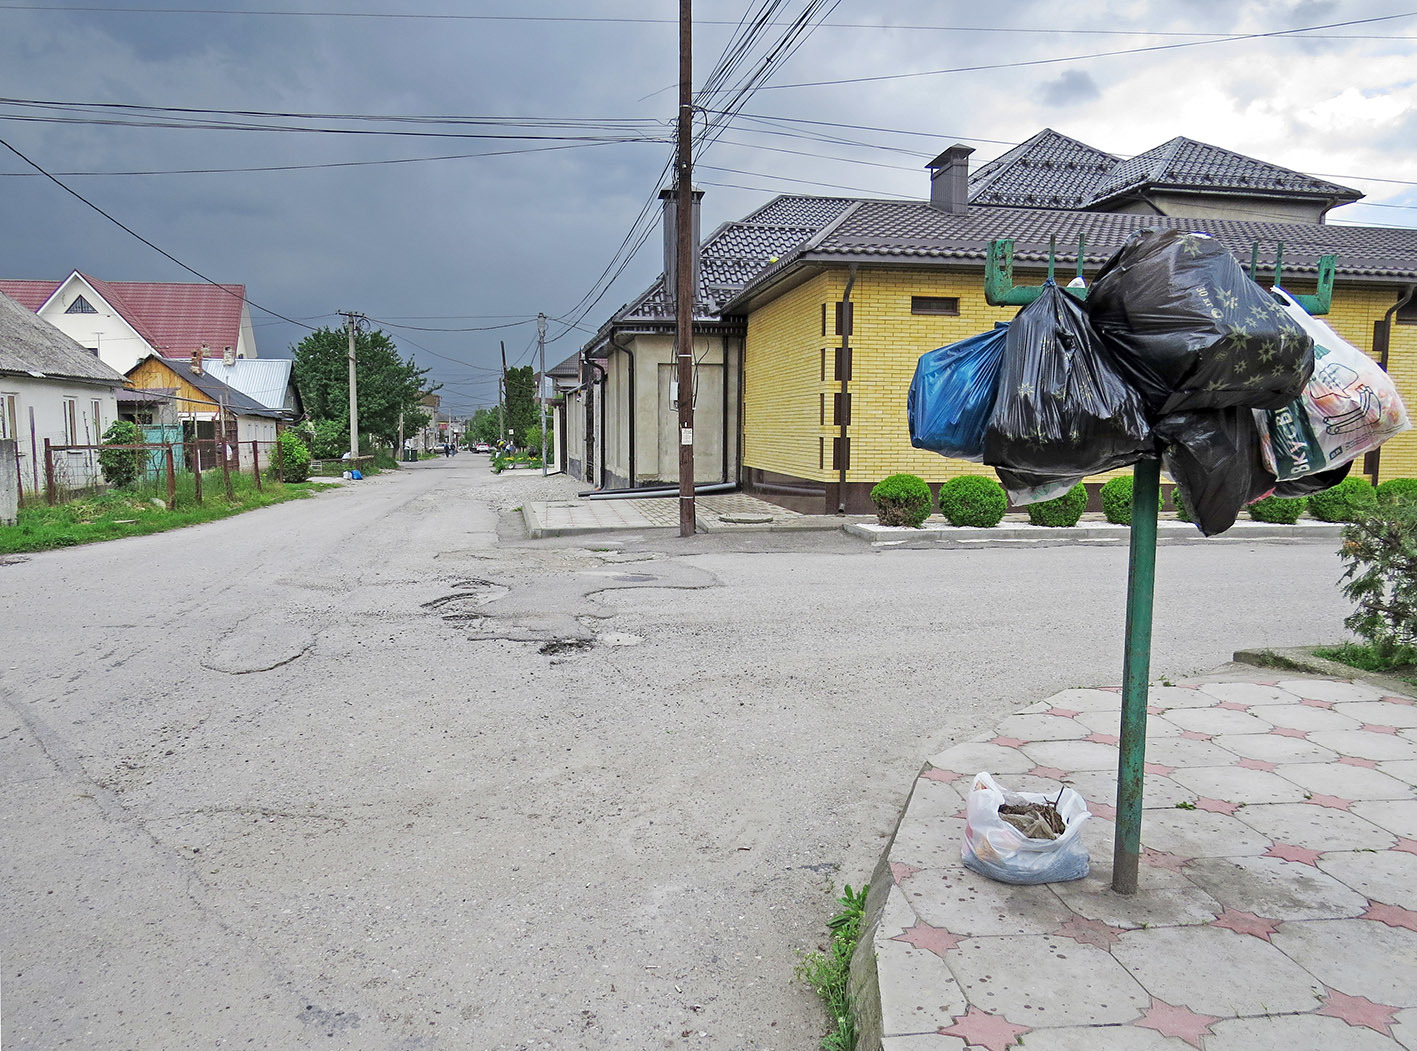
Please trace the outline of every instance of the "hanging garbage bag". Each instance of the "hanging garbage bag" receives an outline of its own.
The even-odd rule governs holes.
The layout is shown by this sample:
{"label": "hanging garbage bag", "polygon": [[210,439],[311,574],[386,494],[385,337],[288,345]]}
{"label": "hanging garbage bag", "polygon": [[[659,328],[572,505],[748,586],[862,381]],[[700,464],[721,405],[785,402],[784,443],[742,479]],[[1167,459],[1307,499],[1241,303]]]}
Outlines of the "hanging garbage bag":
{"label": "hanging garbage bag", "polygon": [[[1010,884],[1033,884],[1068,881],[1086,877],[1090,868],[1090,858],[1081,837],[1081,827],[1091,815],[1079,793],[1064,787],[1056,797],[1037,793],[1017,793],[1004,790],[986,771],[975,776],[967,802],[967,816],[962,853],[964,866],[987,877]],[[1055,804],[1064,829],[1052,838],[1041,838],[1053,829],[1022,821],[1015,825],[1000,813],[1000,807],[1026,809],[1028,804]]]}
{"label": "hanging garbage bag", "polygon": [[1154,417],[1177,411],[1237,407],[1280,409],[1299,395],[1313,370],[1312,338],[1259,286],[1252,281],[1221,243],[1204,234],[1170,230],[1142,230],[1132,236],[1101,268],[1085,302],[1088,318],[1134,384],[1141,390]]}
{"label": "hanging garbage bag", "polygon": [[908,419],[912,445],[956,458],[979,461],[983,454],[984,434],[997,392],[999,371],[1008,323],[998,323],[993,330],[926,353],[920,357],[908,394]]}
{"label": "hanging garbage bag", "polygon": [[1005,489],[1010,505],[1021,506],[1055,499],[1066,494],[1083,479],[1083,475],[1059,476],[1044,475],[1013,471],[1006,468],[996,467],[995,472]]}
{"label": "hanging garbage bag", "polygon": [[1163,416],[1153,427],[1157,439],[1161,444],[1164,467],[1178,487],[1197,527],[1208,537],[1231,528],[1243,507],[1272,491],[1276,480],[1263,464],[1259,434],[1253,410],[1232,407],[1227,409],[1186,411]]}
{"label": "hanging garbage bag", "polygon": [[1335,486],[1344,480],[1350,472],[1354,461],[1349,461],[1339,467],[1294,479],[1277,482],[1272,495],[1285,498],[1292,498],[1309,495]]}
{"label": "hanging garbage bag", "polygon": [[1118,371],[1111,352],[1097,338],[1076,300],[1049,280],[1038,299],[1021,310],[1007,330],[997,397],[985,432],[983,462],[1015,471],[1053,476],[1086,475],[1134,463],[1153,448],[1141,398]]}
{"label": "hanging garbage bag", "polygon": [[1286,312],[1314,341],[1315,368],[1299,397],[1283,407],[1264,412],[1261,435],[1266,463],[1281,483],[1327,471],[1375,449],[1411,425],[1395,384],[1376,362],[1341,337],[1320,319],[1312,317],[1287,293],[1277,287],[1271,291]]}

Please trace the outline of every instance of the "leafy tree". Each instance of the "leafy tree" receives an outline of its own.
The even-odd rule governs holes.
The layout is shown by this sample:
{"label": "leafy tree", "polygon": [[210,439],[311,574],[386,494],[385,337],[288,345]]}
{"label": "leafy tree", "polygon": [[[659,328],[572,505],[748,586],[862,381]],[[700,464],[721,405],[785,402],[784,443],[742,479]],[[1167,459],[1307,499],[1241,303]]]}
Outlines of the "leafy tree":
{"label": "leafy tree", "polygon": [[[356,331],[356,375],[360,433],[387,445],[396,441],[402,415],[406,434],[416,433],[429,418],[417,404],[423,396],[440,388],[441,384],[426,384],[427,370],[401,358],[393,341],[382,330]],[[348,434],[348,338],[345,329],[320,328],[310,334],[294,347],[293,377],[309,414],[313,420],[341,423]]]}
{"label": "leafy tree", "polygon": [[[145,454],[144,450],[126,449],[103,449],[97,455],[105,479],[112,485],[119,488],[131,486],[138,479]],[[143,443],[143,436],[138,427],[130,421],[117,420],[103,434],[101,440],[104,445],[130,445]]]}
{"label": "leafy tree", "polygon": [[308,449],[296,432],[287,430],[280,433],[277,440],[278,454],[272,466],[272,472],[279,480],[287,482],[302,482],[308,478],[311,458]]}
{"label": "leafy tree", "polygon": [[499,415],[498,410],[494,408],[478,408],[473,414],[468,423],[466,433],[469,442],[480,442],[495,443],[499,437]]}

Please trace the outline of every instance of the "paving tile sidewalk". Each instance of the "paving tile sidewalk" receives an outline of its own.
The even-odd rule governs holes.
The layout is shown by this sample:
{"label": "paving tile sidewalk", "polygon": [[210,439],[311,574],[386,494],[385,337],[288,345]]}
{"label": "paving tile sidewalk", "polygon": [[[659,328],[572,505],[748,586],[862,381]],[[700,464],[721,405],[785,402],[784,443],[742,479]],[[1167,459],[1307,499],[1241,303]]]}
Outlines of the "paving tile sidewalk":
{"label": "paving tile sidewalk", "polygon": [[[678,528],[680,511],[677,497],[601,500],[577,500],[532,502],[523,506],[523,517],[530,537],[561,536],[607,531]],[[809,516],[780,507],[741,493],[702,495],[695,499],[696,526],[699,531],[710,532],[762,529],[776,530],[813,529],[840,530],[843,520],[834,516]]]}
{"label": "paving tile sidewalk", "polygon": [[[931,757],[916,780],[898,828],[871,881],[866,930],[852,968],[852,991],[862,1023],[861,1051],[1001,1051],[1021,1045],[1029,1051],[1266,1051],[1417,1051],[1417,701],[1363,683],[1230,668],[1218,674],[1150,689],[1140,893],[1123,898],[1110,890],[1120,694],[1116,689],[1070,689],[1006,718],[994,732]],[[1011,790],[1056,792],[1064,779],[1084,795],[1094,816],[1083,826],[1093,873],[1079,881],[1031,887],[1000,884],[965,869],[960,860],[965,800],[974,775],[986,769]]]}

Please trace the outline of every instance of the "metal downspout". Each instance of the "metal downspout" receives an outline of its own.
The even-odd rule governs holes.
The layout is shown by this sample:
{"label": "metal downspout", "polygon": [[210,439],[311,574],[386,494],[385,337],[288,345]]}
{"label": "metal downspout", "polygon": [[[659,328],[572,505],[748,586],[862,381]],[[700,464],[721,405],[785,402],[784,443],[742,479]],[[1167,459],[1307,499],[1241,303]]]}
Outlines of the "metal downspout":
{"label": "metal downspout", "polygon": [[[1379,353],[1379,363],[1385,374],[1388,368],[1393,315],[1417,295],[1417,285],[1408,285],[1403,293],[1385,313],[1381,327],[1381,347],[1374,347]],[[1371,480],[1376,486],[1380,473],[1381,447],[1372,451],[1371,468]]]}
{"label": "metal downspout", "polygon": [[605,388],[608,377],[608,372],[605,368],[594,361],[590,365],[600,373],[599,381],[601,388],[600,396],[598,400],[600,408],[600,423],[599,434],[601,443],[598,467],[599,480],[596,487],[604,490],[606,471],[605,465],[606,455],[605,428],[606,414],[606,395]]}
{"label": "metal downspout", "polygon": [[847,280],[842,299],[842,327],[840,354],[839,460],[838,477],[838,503],[837,514],[846,515],[846,504],[847,465],[849,458],[847,423],[849,411],[848,377],[851,373],[851,333],[854,326],[850,299],[857,273],[857,263],[851,263],[849,267]]}
{"label": "metal downspout", "polygon": [[728,349],[729,337],[725,334],[721,339],[722,371],[721,375],[722,395],[722,417],[721,422],[722,430],[721,443],[722,483],[729,483],[728,437],[729,433],[728,413],[729,401],[729,386]]}
{"label": "metal downspout", "polygon": [[635,424],[638,407],[636,393],[635,370],[635,356],[629,347],[616,343],[612,334],[608,339],[609,345],[615,350],[619,350],[627,356],[629,369],[628,376],[629,397],[628,424],[628,488],[636,487],[636,428]]}

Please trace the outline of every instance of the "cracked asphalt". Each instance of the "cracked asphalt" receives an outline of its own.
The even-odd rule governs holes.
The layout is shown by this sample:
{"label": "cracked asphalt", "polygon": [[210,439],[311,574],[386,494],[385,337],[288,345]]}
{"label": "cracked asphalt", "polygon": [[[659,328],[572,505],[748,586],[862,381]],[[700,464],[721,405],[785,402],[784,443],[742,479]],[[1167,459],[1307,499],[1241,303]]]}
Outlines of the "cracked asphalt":
{"label": "cracked asphalt", "polygon": [[[490,471],[471,454],[416,465],[304,500],[187,530],[6,560],[0,668],[0,814],[7,835],[0,880],[4,1048],[324,1047],[361,1049],[702,1048],[808,1051],[824,1026],[819,1004],[791,974],[799,953],[819,947],[840,886],[866,879],[922,759],[1058,689],[1120,681],[1126,552],[1083,545],[1027,550],[883,550],[839,533],[627,534],[526,541],[516,509],[523,501],[567,498],[574,480]],[[1301,645],[1340,638],[1346,611],[1330,542],[1166,546],[1159,553],[1153,676],[1206,672],[1241,647]]]}

